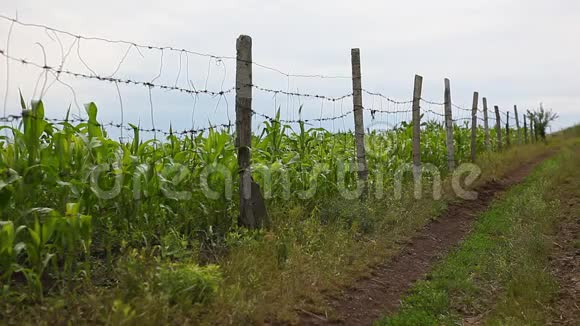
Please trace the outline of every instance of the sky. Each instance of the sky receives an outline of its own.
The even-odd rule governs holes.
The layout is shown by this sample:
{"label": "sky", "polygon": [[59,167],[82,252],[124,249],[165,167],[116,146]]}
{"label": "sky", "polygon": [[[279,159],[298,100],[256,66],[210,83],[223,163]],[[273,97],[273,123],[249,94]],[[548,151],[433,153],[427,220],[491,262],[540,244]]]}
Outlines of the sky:
{"label": "sky", "polygon": [[[539,107],[540,102],[560,115],[551,128],[555,131],[580,122],[580,43],[577,39],[580,31],[580,3],[576,0],[540,0],[344,1],[338,0],[294,1],[109,1],[39,1],[19,0],[0,3],[0,15],[17,18],[21,22],[45,25],[79,35],[127,41],[145,45],[168,46],[226,57],[235,56],[235,40],[241,33],[252,36],[254,62],[292,74],[336,76],[345,78],[313,78],[291,77],[257,66],[253,67],[254,84],[270,89],[338,97],[352,92],[350,57],[350,48],[360,48],[363,88],[399,100],[411,100],[414,74],[424,76],[423,97],[438,102],[443,102],[443,78],[451,79],[453,103],[470,108],[474,90],[507,112],[516,104],[521,112]],[[7,103],[1,107],[8,114],[17,114],[19,110],[18,91],[28,100],[39,99],[41,92],[48,116],[61,118],[70,106],[71,113],[83,116],[83,104],[94,101],[98,105],[100,120],[139,124],[144,127],[184,129],[228,122],[235,118],[233,93],[215,97],[203,95],[196,97],[186,94],[138,86],[118,85],[62,75],[58,80],[37,68],[0,57],[0,98]],[[59,66],[65,53],[70,50],[63,69],[90,75],[94,74],[195,89],[226,90],[234,86],[236,61],[184,54],[178,51],[138,50],[125,44],[85,40],[76,43],[74,37],[15,24],[0,18],[0,48],[13,57],[38,63]],[[283,119],[332,117],[352,110],[352,99],[329,101],[280,95],[254,90],[254,110],[272,116],[278,108]],[[395,105],[365,93],[363,106],[393,110],[407,110],[409,105]],[[352,128],[352,116],[319,125],[331,129]],[[436,106],[423,108],[443,111]],[[391,122],[405,117],[390,117]]]}

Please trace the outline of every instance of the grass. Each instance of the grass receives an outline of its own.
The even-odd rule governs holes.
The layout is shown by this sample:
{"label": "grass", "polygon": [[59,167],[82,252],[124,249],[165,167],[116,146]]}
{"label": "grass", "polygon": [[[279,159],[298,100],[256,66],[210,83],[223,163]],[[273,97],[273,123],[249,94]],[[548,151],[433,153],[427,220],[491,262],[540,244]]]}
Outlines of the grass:
{"label": "grass", "polygon": [[[543,163],[523,184],[516,186],[486,212],[481,215],[472,233],[459,248],[438,265],[426,279],[418,282],[404,299],[400,311],[392,316],[387,316],[378,321],[378,325],[454,325],[462,322],[495,325],[543,325],[550,316],[550,305],[557,291],[557,284],[546,268],[551,244],[550,237],[554,230],[554,225],[561,216],[558,195],[577,196],[580,192],[577,164],[580,154],[570,148],[578,145],[570,145],[558,156]],[[573,192],[563,193],[558,190],[565,179],[571,177],[576,180]]]}
{"label": "grass", "polygon": [[[449,195],[442,202],[427,198],[417,201],[407,196],[401,201],[386,198],[366,201],[339,199],[336,182],[339,158],[354,159],[353,134],[334,134],[315,128],[290,131],[278,122],[267,123],[262,134],[254,136],[254,163],[256,167],[267,163],[289,172],[292,189],[300,189],[314,177],[320,184],[319,194],[309,200],[299,200],[294,192],[289,202],[275,197],[268,202],[273,227],[263,231],[250,231],[238,228],[235,222],[237,199],[210,201],[194,186],[190,200],[179,200],[176,192],[196,183],[204,167],[222,165],[233,175],[237,172],[233,135],[227,131],[211,131],[206,135],[180,139],[172,135],[155,147],[151,141],[140,141],[138,130],[134,129],[134,143],[122,144],[110,139],[98,124],[96,106],[88,105],[88,123],[54,125],[43,119],[44,109],[40,102],[27,111],[23,132],[13,128],[14,139],[0,137],[0,173],[9,177],[0,183],[0,216],[3,235],[0,242],[0,320],[10,323],[51,324],[65,323],[142,324],[190,323],[207,324],[234,324],[261,323],[265,320],[296,321],[296,311],[301,309],[323,314],[328,311],[322,298],[369,271],[369,267],[383,261],[396,253],[401,243],[444,210]],[[409,160],[411,127],[407,125],[389,133],[368,134],[370,176],[392,178],[393,171]],[[546,146],[538,144],[513,148],[501,153],[482,154],[480,164],[484,172],[482,180],[498,178],[521,161],[546,151]],[[425,162],[445,167],[444,129],[435,123],[426,123],[422,137]],[[115,190],[117,175],[138,177],[121,179],[120,196],[110,201],[97,196],[89,181],[97,165],[105,168],[96,185]],[[456,133],[458,163],[468,158],[468,129],[457,126]],[[210,188],[226,193],[224,180],[213,174]],[[275,177],[273,193],[284,193],[284,179]],[[174,168],[181,166],[190,172],[181,178],[175,176]],[[321,173],[311,173],[316,162],[327,166]],[[351,172],[346,183],[351,186],[357,183]],[[377,182],[374,189],[393,190]],[[482,136],[478,135],[478,148],[483,147]]]}
{"label": "grass", "polygon": [[[427,198],[417,202],[406,196],[403,201],[385,200],[364,203],[329,200],[319,203],[314,209],[296,206],[287,211],[277,210],[273,212],[273,229],[267,232],[250,233],[226,239],[228,251],[215,257],[222,279],[211,303],[202,304],[194,302],[188,306],[172,304],[171,295],[159,287],[160,279],[159,269],[167,265],[167,261],[161,260],[155,252],[126,248],[117,262],[113,276],[105,274],[108,268],[96,269],[94,277],[98,282],[85,283],[46,298],[42,303],[21,303],[12,288],[10,300],[5,300],[0,311],[1,318],[14,322],[42,323],[85,322],[145,324],[173,323],[230,324],[259,323],[271,319],[296,322],[297,310],[302,309],[323,315],[330,310],[323,303],[323,296],[334,292],[368,272],[370,267],[394,255],[405,240],[413,236],[415,232],[445,209],[445,201],[451,199],[448,195],[442,202]],[[481,157],[485,179],[498,178],[523,160],[531,158],[546,150],[544,144],[517,148],[498,154]],[[179,257],[179,261],[188,261],[187,257]],[[353,223],[339,223],[350,219]],[[359,218],[364,211],[365,219]]]}

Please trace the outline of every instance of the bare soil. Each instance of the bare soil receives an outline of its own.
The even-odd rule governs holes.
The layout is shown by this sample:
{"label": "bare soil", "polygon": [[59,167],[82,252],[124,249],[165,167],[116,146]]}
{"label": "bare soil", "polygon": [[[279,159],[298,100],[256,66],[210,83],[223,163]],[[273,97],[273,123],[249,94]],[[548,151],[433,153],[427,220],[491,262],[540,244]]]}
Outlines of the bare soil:
{"label": "bare soil", "polygon": [[301,311],[299,325],[327,325],[331,324],[348,325],[369,325],[382,315],[395,312],[400,304],[400,298],[409,290],[413,283],[425,277],[435,263],[447,254],[452,248],[456,247],[469,232],[476,216],[487,209],[491,202],[510,187],[521,182],[533,169],[537,165],[551,154],[547,153],[521,165],[501,180],[489,182],[475,189],[478,193],[478,199],[469,201],[459,200],[450,203],[447,210],[438,218],[426,226],[394,257],[383,264],[376,266],[371,272],[369,277],[360,279],[338,296],[328,299],[328,304],[332,309],[332,319],[305,311]]}

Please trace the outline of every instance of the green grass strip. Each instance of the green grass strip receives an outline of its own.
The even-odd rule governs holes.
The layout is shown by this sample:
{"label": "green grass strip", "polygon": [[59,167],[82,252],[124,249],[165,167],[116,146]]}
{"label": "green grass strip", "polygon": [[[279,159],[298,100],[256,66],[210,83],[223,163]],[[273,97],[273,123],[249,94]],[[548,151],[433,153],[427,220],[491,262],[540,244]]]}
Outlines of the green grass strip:
{"label": "green grass strip", "polygon": [[575,161],[570,151],[562,154],[541,164],[525,181],[510,190],[479,217],[472,232],[459,248],[438,264],[427,278],[416,283],[408,296],[404,298],[399,312],[391,316],[386,316],[375,323],[379,325],[453,325],[470,319],[479,323],[527,325],[542,324],[549,312],[545,309],[556,290],[556,285],[545,268],[550,247],[546,237],[551,231],[558,206],[557,201],[546,200],[544,196],[557,186],[560,175],[577,170],[569,166]]}

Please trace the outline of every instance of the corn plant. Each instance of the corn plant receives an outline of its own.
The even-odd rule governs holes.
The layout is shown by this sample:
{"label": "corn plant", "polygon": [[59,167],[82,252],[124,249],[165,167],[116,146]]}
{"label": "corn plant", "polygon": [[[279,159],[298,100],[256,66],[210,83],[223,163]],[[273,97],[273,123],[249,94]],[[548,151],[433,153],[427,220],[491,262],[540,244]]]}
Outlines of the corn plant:
{"label": "corn plant", "polygon": [[[161,140],[143,138],[137,126],[133,126],[132,140],[126,143],[111,139],[98,121],[98,110],[94,102],[86,106],[88,121],[76,125],[68,121],[53,123],[45,119],[45,109],[42,102],[35,102],[28,108],[23,104],[23,121],[18,127],[3,127],[13,135],[0,138],[0,222],[0,263],[2,280],[9,281],[15,273],[22,273],[41,299],[44,279],[73,280],[80,273],[90,277],[92,258],[101,256],[110,264],[122,245],[137,248],[152,248],[161,246],[162,255],[172,257],[165,245],[169,239],[178,238],[181,249],[193,248],[198,243],[216,243],[237,226],[238,169],[233,130],[210,130],[206,133],[182,137],[171,134]],[[253,177],[267,194],[267,204],[271,207],[287,207],[299,204],[305,206],[338,196],[341,188],[354,189],[357,184],[354,133],[348,132],[333,133],[325,129],[310,127],[303,122],[291,126],[281,123],[278,111],[275,120],[263,123],[261,132],[252,137],[252,155]],[[388,187],[396,170],[412,160],[412,124],[403,123],[391,130],[369,132],[366,136],[371,187]],[[437,122],[429,121],[422,124],[422,157],[424,162],[446,169],[445,128]],[[470,129],[465,126],[455,126],[456,157],[459,163],[470,160]],[[477,150],[484,150],[483,131],[478,130]]]}

